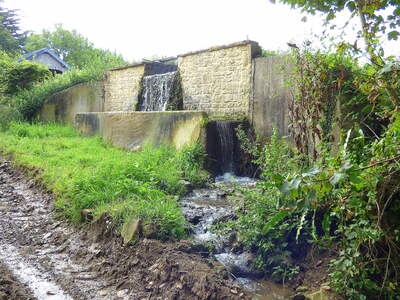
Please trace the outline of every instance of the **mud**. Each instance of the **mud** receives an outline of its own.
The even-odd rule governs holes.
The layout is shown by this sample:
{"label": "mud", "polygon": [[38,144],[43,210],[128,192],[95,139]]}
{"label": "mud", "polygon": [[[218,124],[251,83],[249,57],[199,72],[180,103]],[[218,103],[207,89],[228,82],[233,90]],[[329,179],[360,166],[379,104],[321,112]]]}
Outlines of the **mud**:
{"label": "mud", "polygon": [[64,222],[54,218],[52,197],[18,171],[14,169],[10,162],[0,162],[0,299],[220,299],[250,299],[251,296],[236,283],[227,280],[228,276],[222,265],[216,262],[198,255],[189,241],[164,243],[156,240],[142,239],[132,247],[124,247],[122,238],[118,236],[105,215],[91,225],[78,229]]}
{"label": "mud", "polygon": [[30,290],[25,285],[21,284],[17,278],[10,272],[6,266],[0,263],[0,300],[14,299],[17,300],[37,300],[32,294]]}

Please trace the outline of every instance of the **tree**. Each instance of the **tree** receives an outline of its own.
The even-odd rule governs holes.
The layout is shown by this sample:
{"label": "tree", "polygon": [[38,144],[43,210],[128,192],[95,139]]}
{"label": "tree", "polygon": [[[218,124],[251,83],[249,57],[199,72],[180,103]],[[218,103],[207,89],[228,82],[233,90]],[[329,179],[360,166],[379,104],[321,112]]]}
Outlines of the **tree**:
{"label": "tree", "polygon": [[1,6],[3,1],[0,0],[0,50],[2,50],[13,54],[22,52],[22,47],[24,44],[26,36],[26,32],[21,32],[19,25],[19,21],[16,10],[10,10]]}
{"label": "tree", "polygon": [[65,61],[72,66],[82,69],[90,65],[95,61],[102,60],[108,63],[113,62],[120,65],[124,64],[125,62],[121,56],[106,50],[95,48],[93,44],[75,30],[70,31],[63,28],[61,24],[57,24],[54,31],[43,30],[41,34],[33,34],[28,36],[25,47],[26,51],[34,51],[43,48],[50,48]]}
{"label": "tree", "polygon": [[[380,40],[384,35],[390,40],[397,40],[400,34],[398,30],[400,26],[400,0],[280,0],[278,1],[290,5],[294,8],[300,8],[305,12],[313,14],[317,12],[325,14],[327,23],[335,18],[337,14],[347,9],[351,12],[352,16],[358,16],[360,23],[359,35],[363,37],[365,44],[367,54],[368,53],[371,63],[376,67],[377,71],[376,75],[378,84],[381,88],[385,89],[393,104],[398,108],[400,104],[399,94],[393,86],[393,77],[390,73],[393,67],[393,63],[390,58],[388,59],[384,57],[384,50],[381,45]],[[356,46],[341,43],[341,47],[346,46],[356,51],[358,50]]]}

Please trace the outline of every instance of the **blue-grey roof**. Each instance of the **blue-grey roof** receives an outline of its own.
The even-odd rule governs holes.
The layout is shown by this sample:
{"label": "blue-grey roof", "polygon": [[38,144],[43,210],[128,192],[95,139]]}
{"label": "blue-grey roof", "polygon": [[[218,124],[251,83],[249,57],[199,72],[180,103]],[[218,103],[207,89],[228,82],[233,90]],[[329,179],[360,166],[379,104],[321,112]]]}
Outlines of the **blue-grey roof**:
{"label": "blue-grey roof", "polygon": [[66,68],[69,69],[71,69],[71,67],[64,61],[59,57],[52,51],[48,48],[45,48],[24,54],[23,56],[26,60],[30,60],[34,57],[45,53],[49,54],[51,56]]}

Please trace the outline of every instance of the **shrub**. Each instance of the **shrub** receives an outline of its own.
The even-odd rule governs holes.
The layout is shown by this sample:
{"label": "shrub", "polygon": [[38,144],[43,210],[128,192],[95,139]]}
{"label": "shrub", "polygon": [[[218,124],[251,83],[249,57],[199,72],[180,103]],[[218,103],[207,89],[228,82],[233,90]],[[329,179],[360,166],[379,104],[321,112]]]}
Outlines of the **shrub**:
{"label": "shrub", "polygon": [[27,60],[22,60],[19,62],[17,58],[9,55],[5,51],[0,51],[0,95],[7,96],[12,95],[23,89],[27,89],[31,88],[34,84],[42,81],[50,77],[51,75],[50,71],[44,66]]}

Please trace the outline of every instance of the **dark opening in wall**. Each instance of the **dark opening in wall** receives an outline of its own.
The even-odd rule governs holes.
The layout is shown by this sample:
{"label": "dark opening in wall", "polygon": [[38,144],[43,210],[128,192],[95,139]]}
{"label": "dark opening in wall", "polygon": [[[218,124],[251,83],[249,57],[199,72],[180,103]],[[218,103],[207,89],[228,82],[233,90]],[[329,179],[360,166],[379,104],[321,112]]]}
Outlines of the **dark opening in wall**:
{"label": "dark opening in wall", "polygon": [[214,176],[222,175],[226,173],[230,173],[234,175],[240,176],[240,166],[241,154],[240,145],[235,129],[243,122],[236,120],[210,120],[206,126],[206,142],[205,144],[207,156],[206,165],[206,169]]}

